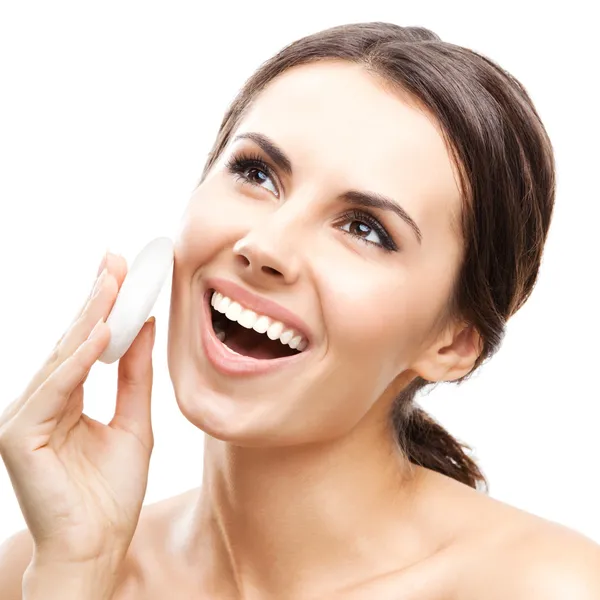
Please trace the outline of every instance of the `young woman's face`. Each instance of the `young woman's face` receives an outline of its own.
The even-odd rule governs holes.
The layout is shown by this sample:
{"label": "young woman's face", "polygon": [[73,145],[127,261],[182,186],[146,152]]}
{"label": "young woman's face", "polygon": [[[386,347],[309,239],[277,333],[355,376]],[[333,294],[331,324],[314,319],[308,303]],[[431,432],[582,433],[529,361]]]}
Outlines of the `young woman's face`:
{"label": "young woman's face", "polygon": [[[190,421],[214,437],[249,446],[287,445],[329,440],[350,431],[379,401],[384,402],[415,374],[427,378],[439,317],[443,314],[463,254],[458,228],[461,204],[456,175],[444,142],[432,119],[389,90],[359,66],[337,60],[292,68],[273,81],[257,98],[203,183],[194,191],[182,221],[175,252],[168,350],[169,368],[179,406]],[[263,316],[256,325],[262,334],[232,322],[237,313],[217,296],[226,315],[209,308],[212,289]],[[276,339],[280,321],[289,332],[284,341],[300,336],[301,353]],[[257,315],[247,312],[242,317],[251,327]],[[232,354],[228,346],[246,357]],[[215,335],[215,324],[224,344]]]}

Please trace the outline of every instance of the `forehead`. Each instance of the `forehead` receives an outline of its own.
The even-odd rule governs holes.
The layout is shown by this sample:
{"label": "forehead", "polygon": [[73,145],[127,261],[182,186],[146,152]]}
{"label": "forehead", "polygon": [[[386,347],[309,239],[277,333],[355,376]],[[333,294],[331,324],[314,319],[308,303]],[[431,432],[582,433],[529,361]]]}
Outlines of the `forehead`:
{"label": "forehead", "polygon": [[254,101],[235,133],[256,131],[267,135],[290,156],[295,173],[315,179],[322,177],[324,183],[335,182],[339,185],[382,193],[395,199],[420,223],[442,217],[447,224],[449,214],[455,215],[460,207],[460,194],[454,167],[440,131],[432,116],[416,105],[408,95],[384,87],[383,82],[360,66],[346,61],[330,60],[293,67],[270,82]]}

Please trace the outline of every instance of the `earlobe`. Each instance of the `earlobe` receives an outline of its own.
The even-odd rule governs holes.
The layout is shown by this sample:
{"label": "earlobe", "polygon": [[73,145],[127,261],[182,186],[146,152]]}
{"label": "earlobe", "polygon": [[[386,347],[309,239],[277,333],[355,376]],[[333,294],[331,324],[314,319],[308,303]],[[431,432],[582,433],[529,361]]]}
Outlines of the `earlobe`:
{"label": "earlobe", "polygon": [[421,377],[429,382],[452,381],[457,380],[469,373],[482,351],[482,340],[474,325],[465,325],[464,323],[459,326],[444,331],[410,368]]}

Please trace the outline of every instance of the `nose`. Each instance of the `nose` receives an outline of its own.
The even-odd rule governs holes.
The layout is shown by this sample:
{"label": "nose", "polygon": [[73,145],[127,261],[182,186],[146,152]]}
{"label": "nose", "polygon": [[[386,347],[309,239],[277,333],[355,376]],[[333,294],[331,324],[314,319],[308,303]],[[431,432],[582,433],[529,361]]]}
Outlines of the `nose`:
{"label": "nose", "polygon": [[260,232],[254,230],[241,239],[234,245],[233,250],[237,269],[242,277],[250,280],[255,284],[279,283],[289,285],[298,280],[300,269],[298,255],[290,245],[266,236],[264,231]]}

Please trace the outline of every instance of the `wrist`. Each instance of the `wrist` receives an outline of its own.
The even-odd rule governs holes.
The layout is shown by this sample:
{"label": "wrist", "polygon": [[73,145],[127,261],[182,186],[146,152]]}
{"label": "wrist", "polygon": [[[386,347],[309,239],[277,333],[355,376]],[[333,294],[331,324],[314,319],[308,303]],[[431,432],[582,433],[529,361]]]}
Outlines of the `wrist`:
{"label": "wrist", "polygon": [[40,560],[34,558],[24,573],[22,582],[23,600],[80,600],[84,598],[88,600],[110,600],[113,596],[119,580],[121,562],[109,558],[90,561],[83,563],[71,563],[51,562]]}

